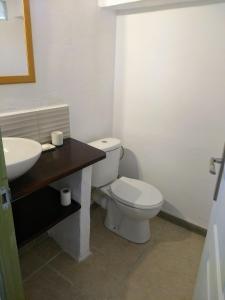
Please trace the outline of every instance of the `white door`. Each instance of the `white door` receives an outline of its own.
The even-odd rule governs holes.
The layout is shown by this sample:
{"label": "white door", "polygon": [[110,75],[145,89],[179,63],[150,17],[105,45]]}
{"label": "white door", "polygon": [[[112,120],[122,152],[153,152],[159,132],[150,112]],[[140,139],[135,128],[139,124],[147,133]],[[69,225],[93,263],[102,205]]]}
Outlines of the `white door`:
{"label": "white door", "polygon": [[225,300],[225,170],[224,166],[225,156],[225,148],[221,159],[216,159],[212,158],[210,162],[210,172],[215,175],[216,171],[214,163],[220,163],[220,169],[214,197],[214,202],[210,218],[210,221],[207,235],[203,251],[200,265],[194,293],[194,300]]}

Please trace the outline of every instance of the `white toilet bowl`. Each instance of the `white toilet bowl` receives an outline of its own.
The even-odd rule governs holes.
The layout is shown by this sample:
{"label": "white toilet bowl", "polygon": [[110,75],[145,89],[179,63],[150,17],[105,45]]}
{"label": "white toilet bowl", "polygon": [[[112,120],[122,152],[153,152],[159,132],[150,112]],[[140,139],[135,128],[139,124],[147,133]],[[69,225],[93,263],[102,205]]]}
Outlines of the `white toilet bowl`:
{"label": "white toilet bowl", "polygon": [[[146,243],[150,238],[150,227],[149,220],[158,214],[161,209],[163,202],[163,198],[160,192],[153,186],[142,181],[124,177],[122,177],[108,186],[108,190],[107,194],[112,199],[108,198],[106,207],[107,211],[105,222],[106,227],[126,239],[136,243]],[[102,191],[106,193],[107,189],[103,188]]]}

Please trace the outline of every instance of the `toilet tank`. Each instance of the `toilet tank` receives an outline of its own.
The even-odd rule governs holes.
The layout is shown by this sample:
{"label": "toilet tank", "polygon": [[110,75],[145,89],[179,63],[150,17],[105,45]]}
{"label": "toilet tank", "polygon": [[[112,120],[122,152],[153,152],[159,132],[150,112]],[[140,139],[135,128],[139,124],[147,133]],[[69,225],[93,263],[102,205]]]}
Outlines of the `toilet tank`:
{"label": "toilet tank", "polygon": [[112,182],[117,179],[118,175],[120,157],[121,149],[121,142],[119,139],[113,138],[105,138],[89,143],[90,147],[91,146],[106,152],[106,158],[103,160],[93,165],[92,178],[92,186],[95,187],[100,187],[108,184]]}

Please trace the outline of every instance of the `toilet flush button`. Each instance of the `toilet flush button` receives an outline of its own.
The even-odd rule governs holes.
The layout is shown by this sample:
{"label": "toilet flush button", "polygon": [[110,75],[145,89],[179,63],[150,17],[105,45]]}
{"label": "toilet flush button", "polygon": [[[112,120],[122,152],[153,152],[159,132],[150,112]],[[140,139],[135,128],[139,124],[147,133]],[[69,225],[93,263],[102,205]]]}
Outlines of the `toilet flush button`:
{"label": "toilet flush button", "polygon": [[104,140],[100,141],[103,143],[108,143],[108,141]]}

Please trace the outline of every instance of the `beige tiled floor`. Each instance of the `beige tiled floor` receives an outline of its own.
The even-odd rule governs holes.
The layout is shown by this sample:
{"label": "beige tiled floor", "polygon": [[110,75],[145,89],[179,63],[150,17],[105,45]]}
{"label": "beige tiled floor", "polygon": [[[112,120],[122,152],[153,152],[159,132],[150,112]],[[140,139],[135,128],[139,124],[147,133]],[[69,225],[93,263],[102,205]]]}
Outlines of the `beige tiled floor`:
{"label": "beige tiled floor", "polygon": [[194,283],[204,240],[201,236],[188,231],[169,222],[157,217],[151,221],[152,239],[147,244],[137,245],[129,242],[113,234],[103,227],[104,212],[100,207],[92,208],[91,241],[92,256],[82,263],[78,263],[66,254],[49,238],[45,237],[22,250],[20,257],[26,296],[27,300],[143,300],[191,300]]}

